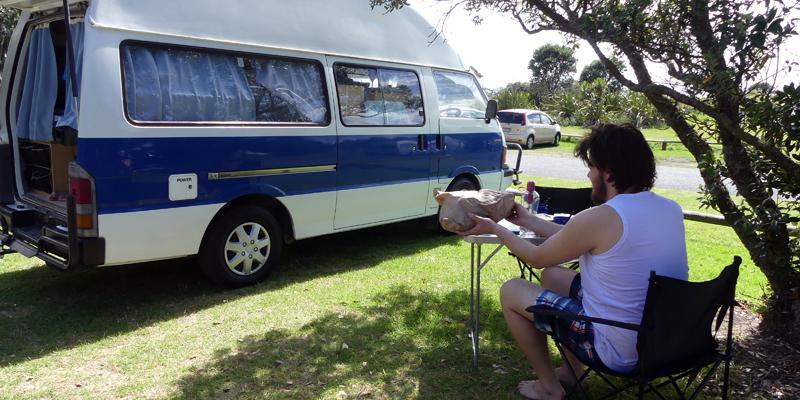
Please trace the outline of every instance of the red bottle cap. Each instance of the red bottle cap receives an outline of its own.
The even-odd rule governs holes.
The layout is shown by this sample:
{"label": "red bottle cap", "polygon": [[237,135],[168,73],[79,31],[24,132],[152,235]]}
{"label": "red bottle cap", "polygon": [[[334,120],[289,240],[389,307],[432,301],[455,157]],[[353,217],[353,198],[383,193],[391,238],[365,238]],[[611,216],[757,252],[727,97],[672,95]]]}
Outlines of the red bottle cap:
{"label": "red bottle cap", "polygon": [[528,181],[527,184],[527,191],[535,191],[535,185],[534,181]]}

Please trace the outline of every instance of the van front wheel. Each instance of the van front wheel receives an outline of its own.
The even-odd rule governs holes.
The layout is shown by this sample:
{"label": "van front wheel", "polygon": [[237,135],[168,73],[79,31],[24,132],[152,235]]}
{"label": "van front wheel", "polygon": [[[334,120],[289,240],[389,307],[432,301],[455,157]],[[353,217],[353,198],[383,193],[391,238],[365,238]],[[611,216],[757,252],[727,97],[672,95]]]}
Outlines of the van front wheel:
{"label": "van front wheel", "polygon": [[219,286],[226,288],[238,288],[260,282],[267,278],[277,264],[282,250],[281,230],[275,218],[266,210],[260,207],[249,205],[235,208],[220,216],[209,228],[200,250],[200,265],[204,273]]}

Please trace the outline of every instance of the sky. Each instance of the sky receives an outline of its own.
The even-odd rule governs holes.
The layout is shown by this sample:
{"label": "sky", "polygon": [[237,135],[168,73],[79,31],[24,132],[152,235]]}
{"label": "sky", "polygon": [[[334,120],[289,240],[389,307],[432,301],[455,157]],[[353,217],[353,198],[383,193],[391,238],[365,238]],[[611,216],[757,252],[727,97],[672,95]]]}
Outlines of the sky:
{"label": "sky", "polygon": [[[486,19],[477,27],[468,13],[460,9],[454,11],[448,19],[443,30],[438,22],[443,11],[447,10],[449,1],[417,0],[411,2],[411,6],[420,13],[434,26],[441,30],[449,44],[458,52],[467,66],[473,66],[482,76],[481,83],[485,88],[494,89],[505,87],[508,83],[529,81],[531,76],[527,67],[535,49],[545,44],[566,44],[564,37],[559,32],[543,32],[531,35],[523,31],[518,22],[499,14],[480,14]],[[575,79],[577,79],[583,68],[598,58],[587,42],[581,42],[575,53],[577,64]],[[790,59],[800,60],[800,37],[795,36],[787,47]],[[784,79],[783,84],[792,81],[800,83],[800,71],[796,67],[791,77]],[[630,68],[625,75],[633,79]]]}

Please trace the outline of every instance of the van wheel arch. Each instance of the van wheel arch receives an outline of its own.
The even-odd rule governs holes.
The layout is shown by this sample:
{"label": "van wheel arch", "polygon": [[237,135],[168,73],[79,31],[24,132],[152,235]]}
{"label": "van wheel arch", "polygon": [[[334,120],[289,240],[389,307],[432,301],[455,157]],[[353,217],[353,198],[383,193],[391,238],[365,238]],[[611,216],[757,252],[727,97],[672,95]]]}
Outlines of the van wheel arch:
{"label": "van wheel arch", "polygon": [[[260,194],[252,194],[233,199],[220,209],[209,224],[209,227],[213,225],[219,217],[231,210],[229,209],[240,207],[248,204],[257,206],[265,209],[272,214],[277,221],[282,232],[284,241],[288,244],[294,242],[295,236],[291,215],[286,207],[279,201],[275,198],[271,196]],[[204,237],[208,236],[208,227]]]}
{"label": "van wheel arch", "polygon": [[470,174],[462,174],[453,179],[449,185],[446,191],[472,190],[480,190],[480,184],[478,180],[474,175]]}

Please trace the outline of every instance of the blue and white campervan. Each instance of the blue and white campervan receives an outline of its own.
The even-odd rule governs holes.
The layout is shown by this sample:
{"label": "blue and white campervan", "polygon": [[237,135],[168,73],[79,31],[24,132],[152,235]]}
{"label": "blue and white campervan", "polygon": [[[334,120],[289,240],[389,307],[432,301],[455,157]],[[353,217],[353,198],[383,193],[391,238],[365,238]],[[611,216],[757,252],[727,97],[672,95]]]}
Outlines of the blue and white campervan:
{"label": "blue and white campervan", "polygon": [[204,272],[224,287],[238,287],[263,280],[278,261],[284,242],[438,214],[432,190],[504,189],[511,184],[512,172],[504,163],[505,141],[495,116],[497,103],[488,101],[479,84],[450,46],[439,39],[431,42],[432,25],[409,7],[383,16],[365,0],[239,0],[224,2],[205,0],[0,0],[0,5],[23,10],[9,47],[0,90],[0,206],[2,227],[0,251],[38,257],[57,270],[69,270],[78,265],[105,266],[197,255]]}

